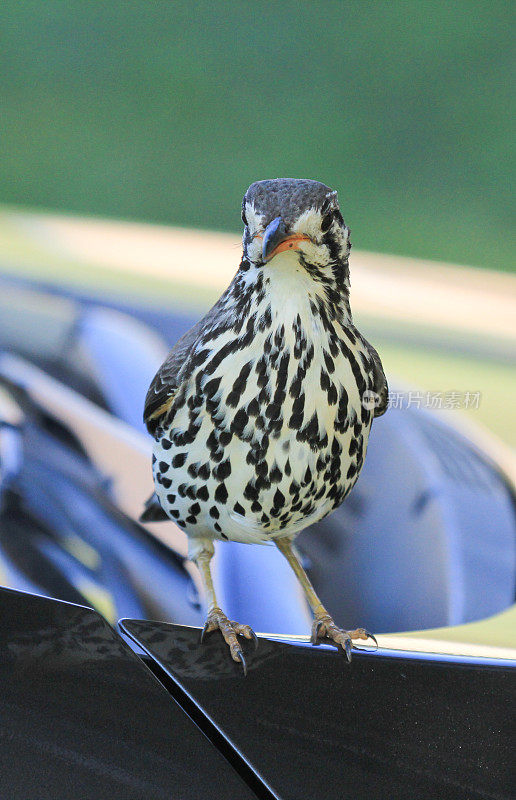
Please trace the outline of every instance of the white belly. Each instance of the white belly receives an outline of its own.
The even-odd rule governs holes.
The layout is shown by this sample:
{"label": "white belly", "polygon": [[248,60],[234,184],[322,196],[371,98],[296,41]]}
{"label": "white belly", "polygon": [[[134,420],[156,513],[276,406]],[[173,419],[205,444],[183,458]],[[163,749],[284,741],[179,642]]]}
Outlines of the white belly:
{"label": "white belly", "polygon": [[[220,361],[206,361],[191,375],[187,389],[188,397],[211,382],[217,387],[213,395],[204,397],[194,412],[187,402],[175,412],[170,429],[155,446],[154,473],[157,493],[163,508],[192,536],[207,536],[247,542],[265,542],[279,535],[292,535],[331,512],[355,483],[365,455],[372,415],[364,417],[357,377],[363,381],[360,347],[337,321],[328,332],[311,309],[311,282],[299,271],[296,259],[285,253],[284,265],[274,266],[266,299],[255,315],[256,327],[251,343]],[[196,427],[195,440],[186,446],[174,444],[174,436],[187,430],[194,420]],[[217,351],[235,339],[231,329],[217,339]],[[271,323],[260,331],[258,321],[267,306],[270,310]],[[214,437],[225,441],[216,449],[212,448]],[[335,342],[344,343],[340,350]],[[246,377],[238,384],[240,374]]]}

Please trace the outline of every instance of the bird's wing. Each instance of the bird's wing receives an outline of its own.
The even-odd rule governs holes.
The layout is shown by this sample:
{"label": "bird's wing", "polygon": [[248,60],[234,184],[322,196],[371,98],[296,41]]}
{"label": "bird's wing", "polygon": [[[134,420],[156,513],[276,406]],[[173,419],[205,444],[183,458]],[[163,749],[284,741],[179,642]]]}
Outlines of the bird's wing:
{"label": "bird's wing", "polygon": [[159,425],[160,421],[170,408],[184,377],[188,374],[187,363],[197,341],[204,330],[209,327],[218,315],[225,293],[206,315],[179,339],[154,377],[147,392],[144,409],[143,419],[150,434],[154,434]]}
{"label": "bird's wing", "polygon": [[386,412],[388,405],[388,385],[379,354],[373,346],[362,335],[353,324],[352,330],[363,345],[369,357],[373,382],[373,391],[379,396],[379,401],[374,410],[374,418],[381,416]]}
{"label": "bird's wing", "polygon": [[374,418],[381,416],[386,412],[388,404],[388,385],[379,354],[376,350],[367,340],[363,339],[365,345],[370,356],[372,364],[373,386],[374,392],[379,396],[380,400],[374,411]]}
{"label": "bird's wing", "polygon": [[153,493],[145,503],[143,511],[139,518],[139,522],[148,522],[169,521],[169,517],[162,508],[160,504],[156,493]]}
{"label": "bird's wing", "polygon": [[143,418],[149,432],[153,434],[158,426],[161,418],[169,409],[180,385],[181,381],[180,373],[201,331],[203,321],[201,320],[186,333],[179,340],[172,349],[154,377],[151,383],[146,396]]}

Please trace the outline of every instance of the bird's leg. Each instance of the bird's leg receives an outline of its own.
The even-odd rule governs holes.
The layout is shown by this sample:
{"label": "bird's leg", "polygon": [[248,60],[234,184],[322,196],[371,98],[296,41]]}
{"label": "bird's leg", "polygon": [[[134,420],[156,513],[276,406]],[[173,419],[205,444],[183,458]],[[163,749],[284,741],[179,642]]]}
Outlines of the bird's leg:
{"label": "bird's leg", "polygon": [[303,589],[314,615],[314,620],[311,633],[311,641],[314,645],[318,643],[318,638],[325,637],[335,642],[342,647],[349,661],[351,660],[351,648],[353,640],[366,640],[370,638],[376,643],[375,637],[362,627],[354,630],[345,630],[337,626],[331,616],[325,608],[310,582],[292,547],[292,540],[288,538],[280,538],[275,540],[275,544],[291,566]]}
{"label": "bird's leg", "polygon": [[256,635],[250,626],[231,621],[222,611],[217,603],[211,572],[210,563],[214,553],[213,541],[207,540],[203,545],[192,557],[199,569],[208,604],[208,613],[201,637],[201,643],[206,634],[217,629],[221,631],[223,638],[228,645],[233,660],[242,663],[245,675],[247,673],[247,665],[237,635],[242,635],[247,639],[252,640],[256,649],[258,642]]}

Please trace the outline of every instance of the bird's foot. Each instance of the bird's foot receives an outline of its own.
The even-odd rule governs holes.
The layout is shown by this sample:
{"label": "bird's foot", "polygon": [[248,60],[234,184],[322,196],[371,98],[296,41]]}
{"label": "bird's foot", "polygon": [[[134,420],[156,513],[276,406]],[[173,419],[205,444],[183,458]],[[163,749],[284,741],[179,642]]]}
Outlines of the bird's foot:
{"label": "bird's foot", "polygon": [[319,639],[328,639],[340,646],[346,655],[349,662],[351,661],[351,651],[353,640],[366,640],[371,639],[377,646],[377,641],[373,634],[362,628],[348,631],[337,626],[330,615],[324,614],[315,617],[312,627],[311,636],[311,643],[316,646],[319,642]]}
{"label": "bird's foot", "polygon": [[258,640],[255,633],[250,626],[231,621],[228,618],[220,609],[216,607],[209,612],[201,636],[201,644],[205,636],[216,629],[220,630],[225,641],[229,647],[231,655],[234,661],[242,663],[244,674],[247,674],[247,666],[241,646],[237,636],[240,635],[253,642],[256,650],[258,644]]}

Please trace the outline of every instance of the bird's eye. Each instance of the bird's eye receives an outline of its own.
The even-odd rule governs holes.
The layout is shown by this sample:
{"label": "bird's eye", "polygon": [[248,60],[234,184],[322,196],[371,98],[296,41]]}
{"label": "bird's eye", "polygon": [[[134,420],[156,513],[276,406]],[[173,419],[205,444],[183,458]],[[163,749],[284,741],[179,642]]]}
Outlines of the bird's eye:
{"label": "bird's eye", "polygon": [[336,221],[341,225],[344,223],[343,218],[338,208],[333,208],[324,215],[321,224],[321,229],[324,233],[329,229],[333,222]]}
{"label": "bird's eye", "polygon": [[245,213],[242,209],[241,217],[244,224],[246,226],[248,225]]}
{"label": "bird's eye", "polygon": [[329,229],[335,217],[335,213],[333,209],[323,216],[321,224],[321,229],[324,233]]}

